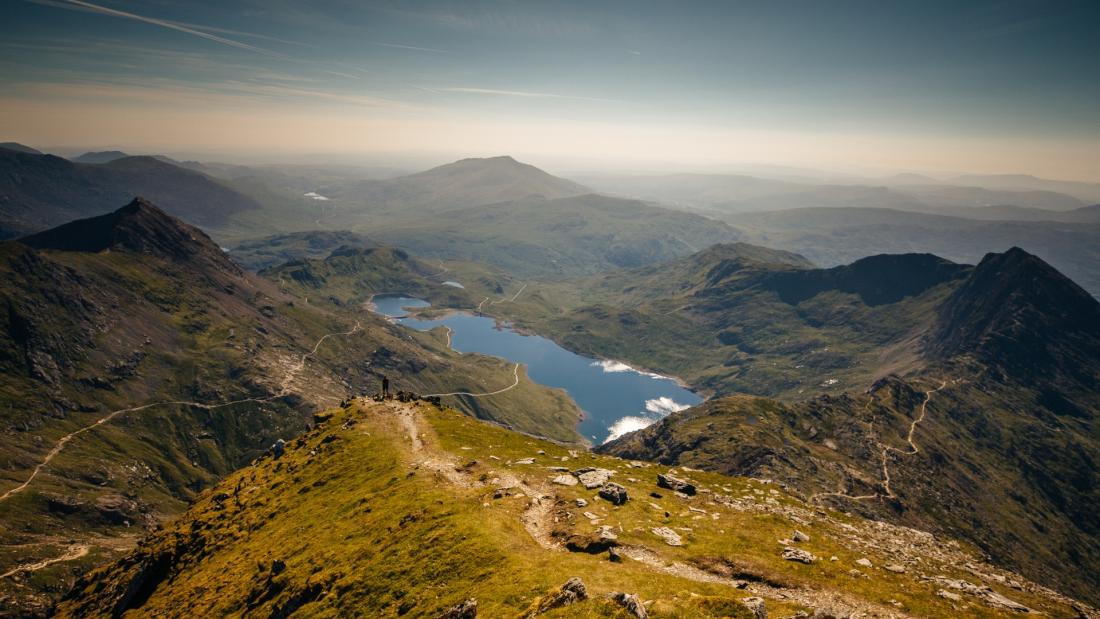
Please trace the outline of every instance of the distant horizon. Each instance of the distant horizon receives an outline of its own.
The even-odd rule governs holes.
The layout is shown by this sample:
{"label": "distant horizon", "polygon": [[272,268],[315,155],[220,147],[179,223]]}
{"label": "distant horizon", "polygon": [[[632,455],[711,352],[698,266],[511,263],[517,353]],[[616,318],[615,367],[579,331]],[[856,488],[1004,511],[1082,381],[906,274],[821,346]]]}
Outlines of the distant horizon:
{"label": "distant horizon", "polygon": [[72,158],[88,153],[120,151],[129,156],[164,156],[175,160],[249,166],[341,166],[391,170],[400,173],[412,173],[467,159],[487,159],[506,156],[559,176],[611,175],[620,176],[651,176],[685,174],[747,176],[765,178],[797,178],[826,184],[831,181],[863,181],[888,180],[895,176],[909,174],[927,177],[937,182],[948,183],[962,176],[1025,177],[1060,182],[1100,184],[1100,174],[1094,179],[1045,176],[1025,171],[944,170],[862,166],[831,166],[826,163],[775,162],[746,160],[721,163],[659,162],[634,163],[611,161],[599,161],[557,156],[540,156],[536,153],[520,154],[505,152],[494,153],[418,152],[308,152],[262,153],[221,150],[183,150],[148,148],[115,144],[109,145],[41,145],[0,135],[0,143],[10,142],[33,148],[47,154]]}

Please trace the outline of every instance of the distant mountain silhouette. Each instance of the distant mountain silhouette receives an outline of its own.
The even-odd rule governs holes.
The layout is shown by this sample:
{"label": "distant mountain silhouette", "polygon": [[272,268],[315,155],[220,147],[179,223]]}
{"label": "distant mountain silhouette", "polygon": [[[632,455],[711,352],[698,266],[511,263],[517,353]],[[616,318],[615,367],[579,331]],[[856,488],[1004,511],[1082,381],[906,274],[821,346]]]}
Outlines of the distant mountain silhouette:
{"label": "distant mountain silhouette", "polygon": [[74,162],[78,163],[99,164],[106,163],[131,156],[125,152],[114,150],[109,151],[91,151],[75,157],[69,158]]}
{"label": "distant mountain silhouette", "polygon": [[138,195],[144,196],[170,213],[198,226],[215,226],[236,213],[261,207],[256,201],[225,186],[203,174],[164,162],[152,157],[126,157],[103,164],[81,164],[50,155],[39,155],[0,149],[0,237],[17,236],[45,229],[73,219],[95,215],[114,209]]}
{"label": "distant mountain silhouette", "polygon": [[15,142],[4,142],[0,144],[0,149],[8,150],[21,153],[41,155],[41,152],[31,147]]}

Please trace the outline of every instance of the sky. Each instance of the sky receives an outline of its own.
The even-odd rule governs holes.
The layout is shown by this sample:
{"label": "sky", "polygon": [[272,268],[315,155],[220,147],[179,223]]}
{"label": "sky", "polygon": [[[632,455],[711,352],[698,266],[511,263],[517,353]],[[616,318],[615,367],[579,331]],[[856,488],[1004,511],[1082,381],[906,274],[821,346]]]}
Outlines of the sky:
{"label": "sky", "polygon": [[1100,182],[1100,1],[809,1],[634,2],[434,1],[412,2],[245,0],[0,0],[0,138],[37,146],[270,158],[333,156],[482,156],[504,154],[562,165],[711,171],[742,162],[852,169],[1030,174]]}

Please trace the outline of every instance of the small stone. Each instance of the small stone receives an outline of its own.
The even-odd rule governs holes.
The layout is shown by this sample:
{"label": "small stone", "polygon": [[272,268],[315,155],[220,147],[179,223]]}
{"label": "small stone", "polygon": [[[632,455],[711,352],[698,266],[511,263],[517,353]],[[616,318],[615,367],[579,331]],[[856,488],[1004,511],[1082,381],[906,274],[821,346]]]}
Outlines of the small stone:
{"label": "small stone", "polygon": [[452,607],[439,616],[439,619],[476,619],[477,615],[477,601],[473,598],[469,598],[463,602]]}
{"label": "small stone", "polygon": [[638,596],[634,594],[630,594],[623,592],[610,593],[610,598],[621,606],[636,619],[648,619],[648,612]]}
{"label": "small stone", "polygon": [[534,464],[535,461],[534,458],[526,458],[520,459],[515,461],[514,464],[521,465],[527,465]]}
{"label": "small stone", "polygon": [[614,547],[610,547],[608,550],[608,558],[610,562],[618,563],[622,562],[622,557],[618,550]]}
{"label": "small stone", "polygon": [[791,538],[794,542],[798,543],[809,542],[811,538],[806,534],[798,530],[795,530]]}
{"label": "small stone", "polygon": [[884,569],[888,571],[901,574],[906,572],[906,568],[900,565],[894,564],[884,564]]}
{"label": "small stone", "polygon": [[575,501],[576,505],[581,508],[586,507],[588,504],[587,500],[586,500],[582,498],[577,498]]}
{"label": "small stone", "polygon": [[667,527],[657,527],[651,529],[651,532],[664,540],[667,545],[674,546],[682,546],[683,544],[682,540],[679,534]]}
{"label": "small stone", "polygon": [[855,563],[863,567],[869,568],[873,567],[872,562],[866,558],[859,558]]}

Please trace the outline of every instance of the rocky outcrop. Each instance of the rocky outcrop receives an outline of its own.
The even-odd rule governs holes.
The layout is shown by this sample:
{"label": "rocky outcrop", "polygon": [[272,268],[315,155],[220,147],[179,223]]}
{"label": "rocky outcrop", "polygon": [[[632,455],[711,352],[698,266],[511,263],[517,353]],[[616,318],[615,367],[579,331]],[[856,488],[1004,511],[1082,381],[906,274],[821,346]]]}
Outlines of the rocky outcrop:
{"label": "rocky outcrop", "polygon": [[628,493],[626,488],[616,483],[606,483],[599,491],[598,495],[602,498],[610,502],[615,505],[623,505],[628,499]]}
{"label": "rocky outcrop", "polygon": [[696,488],[693,484],[675,477],[670,474],[657,474],[657,480],[658,486],[691,496],[696,495]]}
{"label": "rocky outcrop", "polygon": [[526,615],[529,619],[550,611],[556,609],[571,605],[588,598],[587,589],[579,577],[572,577],[558,591],[542,598],[538,603],[535,610]]}

